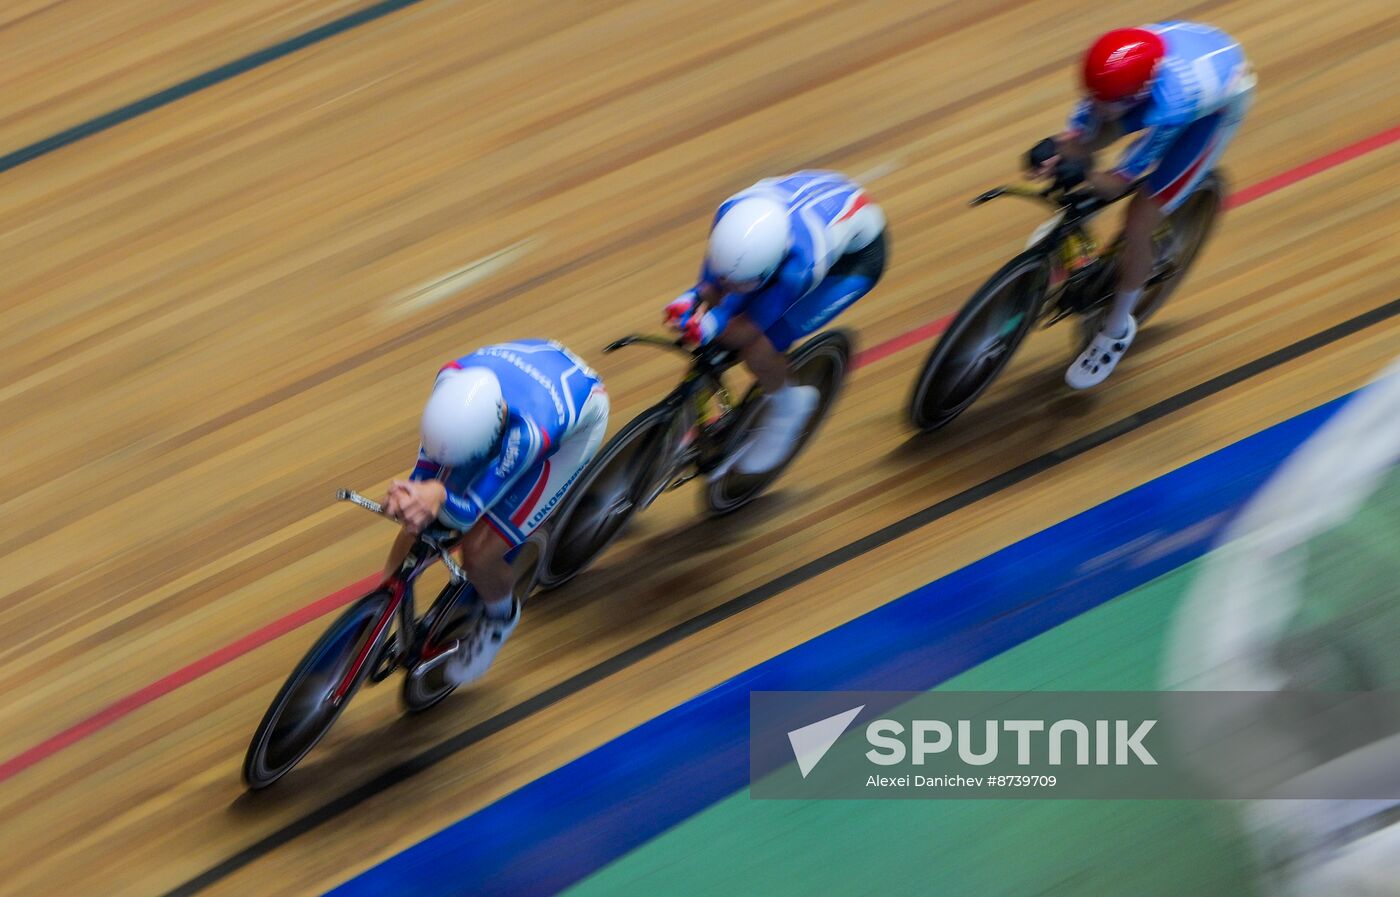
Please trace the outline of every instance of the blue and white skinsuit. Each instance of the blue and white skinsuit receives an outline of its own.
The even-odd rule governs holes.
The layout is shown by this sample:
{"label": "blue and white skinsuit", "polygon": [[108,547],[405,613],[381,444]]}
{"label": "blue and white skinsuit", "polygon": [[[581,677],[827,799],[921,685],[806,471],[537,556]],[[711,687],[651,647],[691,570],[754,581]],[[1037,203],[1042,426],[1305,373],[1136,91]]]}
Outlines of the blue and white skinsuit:
{"label": "blue and white skinsuit", "polygon": [[[879,206],[871,202],[863,187],[838,173],[812,170],[761,181],[727,199],[716,212],[715,223],[740,200],[757,197],[775,200],[787,208],[791,234],[790,250],[772,278],[762,288],[749,292],[728,294],[705,314],[704,333],[719,334],[734,316],[742,313],[767,335],[777,351],[785,351],[794,341],[822,327],[872,289],[884,270],[886,220]],[[687,294],[693,299],[703,285],[717,286],[717,277],[705,265],[698,284]]]}
{"label": "blue and white skinsuit", "polygon": [[[1156,72],[1149,96],[1111,125],[1121,128],[1123,134],[1141,133],[1125,151],[1113,171],[1131,182],[1147,174],[1146,189],[1167,214],[1179,206],[1215,167],[1252,103],[1256,79],[1239,43],[1226,33],[1209,25],[1172,21],[1143,26],[1163,38],[1167,51]],[[1105,123],[1097,118],[1094,103],[1085,99],[1074,108],[1068,121],[1068,132],[1091,139]]]}
{"label": "blue and white skinsuit", "polygon": [[496,375],[507,407],[507,420],[499,447],[491,457],[470,467],[446,468],[428,459],[421,448],[411,480],[440,479],[448,493],[438,520],[463,532],[483,518],[512,549],[521,544],[547,519],[601,445],[607,426],[609,400],[600,377],[575,355],[557,342],[533,339],[487,346],[445,365],[438,374],[469,367],[484,367]]}

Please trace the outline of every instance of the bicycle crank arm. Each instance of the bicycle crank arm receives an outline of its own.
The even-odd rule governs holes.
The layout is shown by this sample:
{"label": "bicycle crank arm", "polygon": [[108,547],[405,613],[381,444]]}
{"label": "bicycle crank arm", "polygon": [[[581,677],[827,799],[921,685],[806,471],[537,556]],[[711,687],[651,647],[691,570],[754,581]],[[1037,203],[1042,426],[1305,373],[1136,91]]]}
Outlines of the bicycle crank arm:
{"label": "bicycle crank arm", "polygon": [[460,648],[461,644],[460,640],[455,639],[445,645],[433,656],[412,666],[407,669],[407,675],[414,678],[419,679],[446,664]]}

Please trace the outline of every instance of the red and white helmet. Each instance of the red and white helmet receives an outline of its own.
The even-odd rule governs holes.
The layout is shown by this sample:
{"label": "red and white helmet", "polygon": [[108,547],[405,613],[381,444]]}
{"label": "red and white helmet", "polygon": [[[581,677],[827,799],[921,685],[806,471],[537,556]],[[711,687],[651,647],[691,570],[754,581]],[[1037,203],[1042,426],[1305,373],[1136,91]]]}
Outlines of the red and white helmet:
{"label": "red and white helmet", "polygon": [[1101,102],[1116,102],[1138,97],[1148,89],[1166,52],[1165,42],[1158,34],[1143,28],[1124,28],[1110,31],[1100,37],[1085,54],[1083,65],[1083,86],[1087,93]]}

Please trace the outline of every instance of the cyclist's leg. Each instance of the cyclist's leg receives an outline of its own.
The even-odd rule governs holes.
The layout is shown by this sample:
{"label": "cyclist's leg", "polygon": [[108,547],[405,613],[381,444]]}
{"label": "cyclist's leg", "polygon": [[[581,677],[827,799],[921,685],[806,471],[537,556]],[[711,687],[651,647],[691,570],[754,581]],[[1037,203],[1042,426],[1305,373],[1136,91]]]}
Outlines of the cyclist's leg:
{"label": "cyclist's leg", "polygon": [[[1124,249],[1118,294],[1115,300],[1111,332],[1120,332],[1150,274],[1155,261],[1154,236],[1165,217],[1177,209],[1215,168],[1238,129],[1252,101],[1253,87],[1248,85],[1227,106],[1190,126],[1169,150],[1161,163],[1130,202],[1124,233]],[[1130,302],[1123,298],[1128,291],[1134,291]]]}
{"label": "cyclist's leg", "polygon": [[785,351],[797,340],[829,324],[835,317],[873,289],[883,273],[886,261],[887,235],[883,232],[868,245],[839,259],[816,288],[786,309],[765,331],[772,345],[779,351]]}
{"label": "cyclist's leg", "polygon": [[1206,176],[1214,171],[1253,102],[1252,82],[1218,112],[1196,123],[1183,134],[1148,180],[1146,187],[1162,215],[1168,215],[1189,198]]}
{"label": "cyclist's leg", "polygon": [[1112,336],[1121,337],[1127,334],[1133,324],[1129,319],[1139,300],[1153,264],[1153,236],[1163,219],[1163,214],[1145,185],[1138,188],[1128,202],[1122,234],[1122,250],[1119,258],[1118,279],[1114,300],[1104,323],[1104,330]]}
{"label": "cyclist's leg", "polygon": [[1159,164],[1130,201],[1123,230],[1123,251],[1120,261],[1118,289],[1104,329],[1112,336],[1122,336],[1130,327],[1129,317],[1137,303],[1154,263],[1153,237],[1167,213],[1189,194],[1209,171],[1222,145],[1224,111],[1203,118],[1188,127],[1167,151]]}
{"label": "cyclist's leg", "polygon": [[532,466],[502,499],[488,510],[462,541],[462,563],[484,605],[474,633],[466,639],[447,671],[458,686],[482,676],[520,620],[520,605],[514,596],[516,573],[509,564],[516,551],[549,517],[601,445],[606,431],[609,405],[607,393],[599,383],[578,411],[578,421],[553,454]]}
{"label": "cyclist's leg", "polygon": [[782,388],[788,377],[789,370],[786,358],[772,343],[762,327],[755,319],[762,320],[767,316],[767,309],[751,307],[748,311],[734,316],[718,338],[719,344],[733,351],[755,377],[762,388],[770,394]]}
{"label": "cyclist's leg", "polygon": [[771,470],[789,456],[793,441],[801,432],[819,403],[821,396],[815,387],[788,383],[784,352],[798,339],[827,324],[842,311],[871,290],[884,270],[885,240],[882,232],[869,245],[840,259],[816,288],[768,320],[761,336],[777,357],[783,360],[784,376],[779,389],[773,391],[764,383],[768,399],[768,408],[735,460],[740,473],[757,474]]}
{"label": "cyclist's leg", "polygon": [[579,408],[577,422],[561,441],[554,452],[531,467],[501,499],[487,510],[483,520],[497,539],[484,553],[503,559],[502,540],[508,552],[524,543],[549,517],[601,446],[606,432],[610,400],[604,386],[597,384]]}

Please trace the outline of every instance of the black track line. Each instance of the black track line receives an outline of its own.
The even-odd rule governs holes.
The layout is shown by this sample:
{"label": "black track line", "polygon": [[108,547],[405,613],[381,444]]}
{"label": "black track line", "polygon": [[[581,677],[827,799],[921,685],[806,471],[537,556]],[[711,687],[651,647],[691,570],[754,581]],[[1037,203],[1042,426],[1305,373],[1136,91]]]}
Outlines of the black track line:
{"label": "black track line", "polygon": [[286,843],[321,826],[375,796],[475,744],[680,641],[940,519],[1034,477],[1131,432],[1257,376],[1400,314],[1400,299],[1395,299],[1181,392],[914,513],[801,566],[648,639],[508,709],[441,742],[307,813],[166,893],[163,897],[185,897],[198,893]]}
{"label": "black track line", "polygon": [[0,174],[50,153],[274,61],[405,8],[419,4],[423,0],[384,0],[195,76],[143,98],[93,118],[0,157]]}

